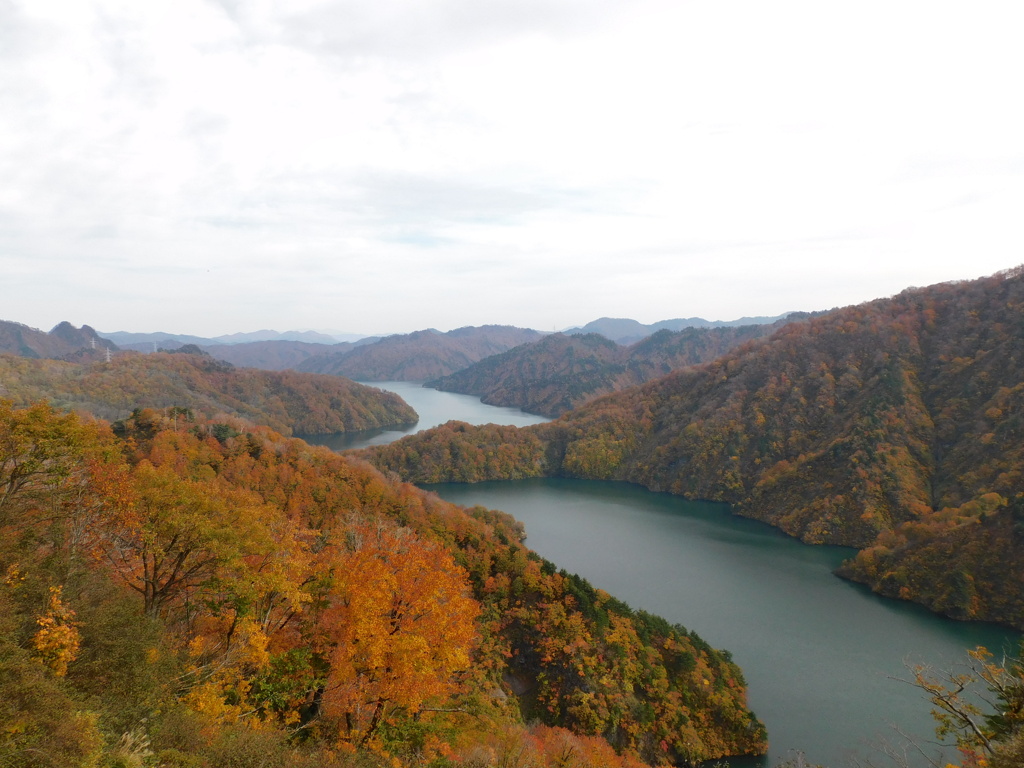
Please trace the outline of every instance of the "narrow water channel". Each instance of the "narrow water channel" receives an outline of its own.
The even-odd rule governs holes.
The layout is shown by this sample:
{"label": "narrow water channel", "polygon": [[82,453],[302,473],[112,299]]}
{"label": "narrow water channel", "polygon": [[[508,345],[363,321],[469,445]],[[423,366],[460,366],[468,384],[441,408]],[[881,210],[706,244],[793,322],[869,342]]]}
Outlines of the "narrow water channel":
{"label": "narrow water channel", "polygon": [[385,428],[333,435],[299,436],[311,444],[324,445],[338,451],[386,444],[405,436],[454,420],[475,424],[493,423],[502,425],[525,426],[550,421],[545,417],[527,413],[518,409],[491,406],[483,404],[478,397],[429,389],[416,382],[389,381],[385,382],[361,382],[367,385],[396,393],[415,409],[419,417],[417,422],[399,427]]}

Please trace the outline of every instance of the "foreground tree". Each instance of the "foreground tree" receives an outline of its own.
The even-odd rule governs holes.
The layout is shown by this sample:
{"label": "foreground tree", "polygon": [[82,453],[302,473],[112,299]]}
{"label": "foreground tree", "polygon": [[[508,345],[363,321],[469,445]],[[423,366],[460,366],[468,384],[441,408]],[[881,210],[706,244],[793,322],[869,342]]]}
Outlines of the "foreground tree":
{"label": "foreground tree", "polygon": [[988,650],[980,646],[968,652],[969,660],[962,668],[940,672],[928,666],[918,665],[912,668],[913,679],[908,681],[922,690],[933,705],[932,713],[938,724],[935,732],[940,738],[953,737],[962,755],[964,767],[989,766],[993,768],[1019,768],[1024,751],[1024,663],[1020,658],[1012,659],[1004,658],[997,664]]}
{"label": "foreground tree", "polygon": [[466,573],[441,547],[421,540],[413,531],[382,520],[352,522],[343,533],[344,543],[334,555],[335,567],[328,606],[321,624],[330,648],[330,673],[323,696],[324,715],[336,723],[341,741],[358,746],[367,746],[390,716],[397,713],[417,717],[434,702],[444,702],[459,689],[459,674],[470,668],[472,652],[477,640],[476,620],[480,607],[470,596]]}

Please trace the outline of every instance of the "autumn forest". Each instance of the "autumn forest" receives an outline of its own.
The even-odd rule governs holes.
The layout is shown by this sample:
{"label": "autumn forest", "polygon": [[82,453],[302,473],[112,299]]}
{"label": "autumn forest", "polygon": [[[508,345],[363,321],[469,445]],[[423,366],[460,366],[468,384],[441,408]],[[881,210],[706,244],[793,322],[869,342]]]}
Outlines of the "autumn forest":
{"label": "autumn forest", "polygon": [[[623,481],[689,498],[727,502],[735,513],[771,524],[808,545],[843,544],[857,550],[838,572],[889,598],[919,603],[948,617],[1024,626],[1024,268],[973,281],[910,289],[888,299],[756,325],[662,331],[627,345],[596,335],[547,335],[495,326],[395,337],[332,353],[276,349],[272,366],[246,368],[243,344],[222,360],[209,348],[124,351],[92,330],[62,324],[48,333],[0,322],[0,764],[14,766],[604,766],[693,765],[729,755],[763,755],[769,735],[748,706],[742,669],[694,632],[628,605],[528,550],[521,524],[501,511],[453,506],[414,484],[546,477]],[[413,423],[417,414],[396,395],[346,379],[357,371],[413,380],[558,418],[525,428],[449,423],[383,446],[340,455],[296,438]],[[964,766],[1010,767],[1024,754],[1024,681],[1019,663],[1000,668],[979,652],[979,682],[994,691],[998,712],[972,712],[940,686],[929,693],[948,732],[960,739]],[[307,370],[280,368],[290,354]]]}

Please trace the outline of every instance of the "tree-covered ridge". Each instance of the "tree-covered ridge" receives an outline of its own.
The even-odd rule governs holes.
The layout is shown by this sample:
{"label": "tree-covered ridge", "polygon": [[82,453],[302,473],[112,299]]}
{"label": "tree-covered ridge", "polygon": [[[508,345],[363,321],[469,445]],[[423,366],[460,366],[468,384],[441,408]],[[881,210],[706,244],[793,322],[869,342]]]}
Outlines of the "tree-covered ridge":
{"label": "tree-covered ridge", "polygon": [[7,765],[319,766],[402,765],[635,766],[765,751],[764,731],[746,707],[743,677],[728,657],[681,628],[630,608],[537,557],[522,545],[522,527],[509,516],[479,508],[468,511],[384,476],[368,465],[240,421],[190,419],[178,409],[138,411],[110,427],[38,405],[19,410],[0,400],[0,742],[0,760]]}
{"label": "tree-covered ridge", "polygon": [[788,326],[704,366],[682,370],[637,388],[602,397],[552,423],[504,432],[497,440],[494,428],[442,427],[369,452],[376,464],[414,481],[477,480],[519,476],[557,475],[631,481],[655,490],[731,503],[740,514],[764,520],[807,542],[844,544],[866,549],[844,572],[885,593],[921,602],[950,615],[998,621],[1024,628],[1024,498],[1024,270],[1018,269],[980,280],[918,289]]}
{"label": "tree-covered ridge", "polygon": [[398,395],[336,377],[285,371],[275,372],[236,368],[206,356],[175,353],[138,354],[122,353],[107,361],[72,363],[0,355],[0,396],[24,406],[44,397],[59,408],[86,412],[110,420],[123,418],[139,407],[182,407],[209,416],[220,414],[234,415],[264,424],[282,433],[319,434],[361,430],[417,421],[417,415]]}
{"label": "tree-covered ridge", "polygon": [[661,330],[625,348],[596,333],[571,335],[557,334],[485,359],[450,375],[427,382],[426,386],[441,390],[479,396],[486,404],[516,408],[555,418],[600,395],[629,388],[665,375],[677,369],[709,361],[748,341],[768,335],[784,324],[801,317],[795,314],[772,325],[749,325],[737,327],[691,328],[677,331]]}
{"label": "tree-covered ridge", "polygon": [[8,321],[0,321],[0,353],[40,359],[85,360],[95,360],[104,359],[107,348],[115,351],[118,347],[111,342],[98,336],[94,329],[86,325],[77,330],[68,322],[61,322],[48,333],[22,324]]}
{"label": "tree-covered ridge", "polygon": [[668,319],[649,324],[643,324],[633,319],[603,317],[579,327],[567,330],[566,334],[581,334],[596,333],[621,344],[631,344],[656,333],[662,330],[677,331],[693,328],[714,328],[773,324],[793,313],[787,313],[783,315],[774,316],[744,317],[729,321],[711,321],[698,317]]}
{"label": "tree-covered ridge", "polygon": [[484,358],[541,338],[542,334],[536,331],[508,326],[489,325],[460,328],[444,333],[431,329],[385,337],[372,343],[353,346],[345,351],[311,358],[300,365],[300,370],[344,376],[361,381],[423,381],[446,375],[466,367]]}
{"label": "tree-covered ridge", "polygon": [[485,404],[519,408],[528,412],[555,417],[572,408],[574,404],[598,393],[612,390],[615,380],[626,371],[620,362],[621,349],[616,343],[597,334],[575,335],[569,336],[559,333],[490,357],[449,375],[426,382],[425,386],[440,390],[478,396]]}

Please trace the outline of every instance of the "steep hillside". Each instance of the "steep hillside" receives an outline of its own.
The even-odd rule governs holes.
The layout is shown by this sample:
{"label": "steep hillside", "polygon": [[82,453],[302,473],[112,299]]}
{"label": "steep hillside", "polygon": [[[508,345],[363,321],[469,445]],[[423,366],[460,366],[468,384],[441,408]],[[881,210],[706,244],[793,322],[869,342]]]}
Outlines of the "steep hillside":
{"label": "steep hillside", "polygon": [[441,390],[479,396],[487,404],[517,408],[551,417],[556,417],[600,395],[629,388],[687,366],[709,361],[746,342],[769,334],[798,316],[794,314],[778,323],[724,328],[690,328],[680,331],[661,330],[629,347],[622,347],[596,333],[569,336],[557,334],[485,359],[454,374],[427,382],[426,386]]}
{"label": "steep hillside", "polygon": [[539,339],[543,335],[536,331],[505,326],[464,327],[443,333],[430,329],[407,334],[386,337],[374,343],[356,347],[346,352],[311,359],[301,365],[300,370],[344,376],[361,381],[422,381],[450,374],[484,358]]}
{"label": "steep hillside", "polygon": [[60,323],[47,333],[15,322],[0,321],[0,352],[30,358],[73,360],[104,359],[106,349],[116,350],[117,346],[101,337],[90,327],[85,325],[78,329],[66,322]]}
{"label": "steep hillside", "polygon": [[274,372],[237,368],[203,355],[158,353],[152,354],[120,353],[111,360],[80,364],[0,355],[0,396],[22,406],[44,397],[61,409],[81,411],[112,420],[125,417],[137,408],[175,406],[211,416],[220,413],[237,415],[285,433],[321,434],[360,430],[416,422],[417,414],[397,395],[340,378],[286,371]]}
{"label": "steep hillside", "polygon": [[766,748],[764,730],[745,705],[745,685],[736,664],[692,633],[628,606],[544,561],[522,546],[522,527],[504,513],[458,507],[384,476],[366,464],[231,419],[212,422],[144,409],[110,427],[57,413],[43,403],[18,411],[0,400],[0,658],[0,756],[11,766],[139,765],[364,768],[481,765],[640,768],[639,762],[689,764],[730,754],[762,754]]}
{"label": "steep hillside", "polygon": [[613,388],[615,380],[626,371],[621,364],[621,350],[615,343],[598,334],[574,335],[553,334],[535,342],[487,358],[453,374],[426,382],[425,386],[440,390],[478,396],[486,404],[519,408],[529,412],[554,417],[570,409],[576,403]]}
{"label": "steep hillside", "polygon": [[917,600],[951,615],[994,620],[1024,628],[1024,329],[1024,270],[1019,268],[990,278],[918,289],[794,324],[703,366],[681,370],[637,388],[600,398],[552,423],[499,434],[493,429],[450,425],[372,451],[374,462],[415,481],[472,480],[543,474],[627,480],[655,490],[730,502],[738,513],[764,520],[807,542],[844,544],[868,549],[844,571],[887,594]]}

